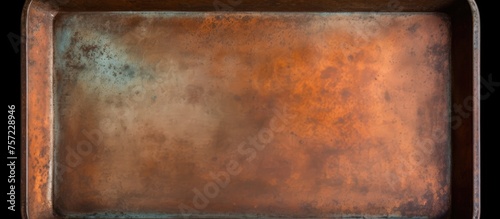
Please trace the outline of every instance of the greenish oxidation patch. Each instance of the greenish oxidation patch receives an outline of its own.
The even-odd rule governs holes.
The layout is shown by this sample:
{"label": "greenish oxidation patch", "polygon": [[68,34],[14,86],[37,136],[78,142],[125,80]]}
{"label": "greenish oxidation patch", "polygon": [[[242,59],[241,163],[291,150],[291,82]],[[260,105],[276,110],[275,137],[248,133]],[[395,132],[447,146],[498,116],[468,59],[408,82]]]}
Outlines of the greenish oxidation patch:
{"label": "greenish oxidation patch", "polygon": [[134,87],[142,85],[145,81],[154,80],[153,70],[147,66],[143,66],[141,62],[129,56],[127,46],[120,45],[119,36],[95,31],[82,17],[76,16],[65,17],[59,21],[61,23],[59,28],[56,28],[55,35],[55,69],[62,84],[67,82],[81,86],[87,90],[99,90],[103,96],[103,91],[110,94],[114,94],[128,90],[132,90]]}

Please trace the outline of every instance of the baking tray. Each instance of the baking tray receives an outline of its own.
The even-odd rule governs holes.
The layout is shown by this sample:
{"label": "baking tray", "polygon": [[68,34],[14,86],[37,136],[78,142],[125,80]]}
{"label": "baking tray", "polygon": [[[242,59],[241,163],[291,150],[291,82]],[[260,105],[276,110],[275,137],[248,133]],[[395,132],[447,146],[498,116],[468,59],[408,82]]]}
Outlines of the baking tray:
{"label": "baking tray", "polygon": [[26,3],[23,19],[23,65],[24,136],[23,217],[34,219],[65,218],[479,218],[479,16],[474,0],[405,1],[319,0],[312,1],[220,0],[146,1],[124,0],[33,0]]}

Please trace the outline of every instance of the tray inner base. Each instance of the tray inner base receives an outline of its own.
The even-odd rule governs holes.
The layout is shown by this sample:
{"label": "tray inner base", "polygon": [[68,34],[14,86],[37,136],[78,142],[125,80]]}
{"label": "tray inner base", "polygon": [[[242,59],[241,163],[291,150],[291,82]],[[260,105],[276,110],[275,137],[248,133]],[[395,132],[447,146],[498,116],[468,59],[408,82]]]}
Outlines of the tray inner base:
{"label": "tray inner base", "polygon": [[195,213],[202,215],[258,215],[298,217],[316,217],[332,215],[377,215],[442,217],[448,213],[450,200],[449,81],[450,44],[449,23],[445,15],[429,13],[179,13],[61,13],[55,19],[54,51],[56,127],[54,205],[58,213],[70,217],[85,217],[97,214],[149,217]]}

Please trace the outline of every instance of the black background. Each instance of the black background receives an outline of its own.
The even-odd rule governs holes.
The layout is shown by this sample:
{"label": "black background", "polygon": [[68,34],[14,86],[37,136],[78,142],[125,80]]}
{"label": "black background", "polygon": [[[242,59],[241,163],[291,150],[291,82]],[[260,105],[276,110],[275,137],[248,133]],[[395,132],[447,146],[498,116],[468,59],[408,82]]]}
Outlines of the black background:
{"label": "black background", "polygon": [[[3,89],[5,105],[16,105],[16,139],[19,139],[20,135],[19,131],[20,115],[20,59],[21,55],[19,38],[21,25],[21,14],[24,1],[18,0],[3,1],[2,32],[0,35],[0,40],[2,47],[2,63],[6,65],[2,70],[3,75],[6,76],[3,80],[5,84]],[[493,148],[500,146],[497,139],[500,135],[499,121],[500,109],[499,104],[500,90],[498,87],[491,97],[481,102],[481,131],[482,159],[481,163],[482,167],[482,177],[481,181],[482,191],[482,199],[481,218],[499,218],[498,214],[495,209],[497,203],[496,190],[500,185],[495,177],[496,168],[493,165],[496,155]],[[500,13],[498,9],[494,6],[494,0],[477,0],[481,17],[481,76],[487,79],[489,75],[493,75],[493,81],[500,82],[500,70],[496,64],[500,64],[498,52],[498,47],[500,39],[495,31],[500,25],[496,22],[500,21],[497,17]],[[7,210],[8,203],[4,202],[4,218],[20,218],[19,213],[21,211],[19,189],[16,190],[16,215]],[[19,182],[19,177],[21,173],[19,164],[16,171],[16,182]],[[20,157],[19,141],[16,141],[17,156]],[[7,187],[0,189],[2,193],[7,194]],[[6,180],[8,171],[5,176],[4,180]],[[5,194],[4,198],[6,201],[7,197]],[[17,160],[18,165],[21,160]]]}

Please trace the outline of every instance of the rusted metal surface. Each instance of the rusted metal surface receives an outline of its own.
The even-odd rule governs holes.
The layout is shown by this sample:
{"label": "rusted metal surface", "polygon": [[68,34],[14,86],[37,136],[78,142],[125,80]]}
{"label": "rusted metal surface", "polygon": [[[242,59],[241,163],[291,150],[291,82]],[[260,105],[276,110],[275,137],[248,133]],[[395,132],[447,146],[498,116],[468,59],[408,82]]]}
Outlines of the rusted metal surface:
{"label": "rusted metal surface", "polygon": [[[465,129],[472,137],[472,123],[464,122],[464,127],[452,128],[451,106],[468,91],[457,91],[456,73],[451,67],[462,66],[454,60],[456,50],[462,50],[451,35],[468,31],[455,29],[455,13],[424,12],[365,13],[201,12],[58,12],[45,2],[35,2],[26,8],[27,100],[27,202],[26,210],[30,218],[101,218],[124,217],[152,218],[179,217],[305,217],[314,218],[337,217],[389,217],[468,218],[467,213],[457,215],[473,197],[454,200],[455,187],[477,191],[470,184],[461,182],[452,166],[458,157],[470,156],[470,161],[460,164],[474,169],[469,152],[479,145],[459,149],[455,141]],[[470,78],[476,71],[462,74],[458,78]],[[444,0],[428,8],[451,4]],[[79,3],[75,1],[66,7],[76,7]],[[475,180],[479,173],[470,173]]]}

